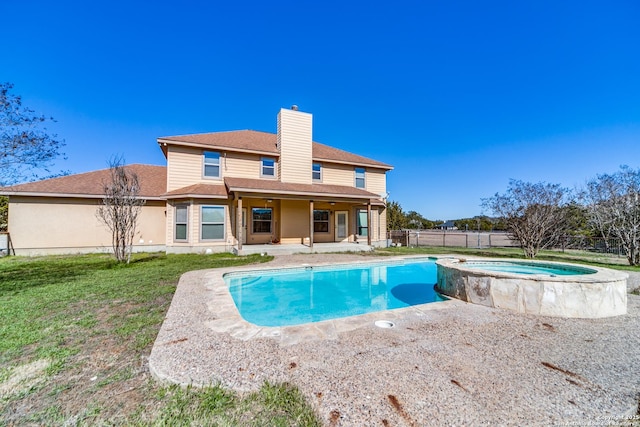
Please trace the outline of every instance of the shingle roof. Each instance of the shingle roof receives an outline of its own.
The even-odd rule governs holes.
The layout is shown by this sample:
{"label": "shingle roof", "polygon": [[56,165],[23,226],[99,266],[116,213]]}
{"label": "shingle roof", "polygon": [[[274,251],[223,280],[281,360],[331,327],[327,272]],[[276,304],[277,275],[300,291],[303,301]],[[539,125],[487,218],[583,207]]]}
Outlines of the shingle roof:
{"label": "shingle roof", "polygon": [[[0,188],[0,194],[9,196],[16,195],[45,195],[49,196],[56,195],[70,197],[103,197],[103,183],[110,181],[110,168],[96,171],[77,174]],[[137,174],[140,182],[140,196],[146,198],[160,198],[166,191],[167,168],[163,166],[135,164],[125,166],[128,170]]]}
{"label": "shingle roof", "polygon": [[158,138],[158,141],[170,141],[178,144],[183,143],[199,145],[248,151],[255,151],[276,154],[278,153],[276,145],[277,141],[277,136],[271,133],[249,130],[241,130],[237,131],[233,131],[171,136]]}
{"label": "shingle roof", "polygon": [[196,184],[181,188],[165,193],[164,195],[167,199],[187,197],[196,197],[201,196],[209,198],[211,197],[216,198],[227,198],[228,194],[225,186],[221,184],[217,185],[207,184]]}
{"label": "shingle roof", "polygon": [[290,195],[310,197],[330,197],[360,199],[380,199],[379,195],[360,189],[352,187],[335,185],[321,184],[307,184],[285,183],[274,180],[239,178],[228,177],[224,179],[227,189],[231,192],[249,192],[279,195]]}
{"label": "shingle roof", "polygon": [[[157,139],[159,143],[172,143],[178,145],[191,145],[214,148],[264,153],[278,155],[277,144],[277,135],[272,133],[250,130],[234,131],[196,134],[162,137]],[[337,163],[361,165],[391,170],[392,166],[378,161],[316,142],[313,142],[312,149],[313,160]]]}

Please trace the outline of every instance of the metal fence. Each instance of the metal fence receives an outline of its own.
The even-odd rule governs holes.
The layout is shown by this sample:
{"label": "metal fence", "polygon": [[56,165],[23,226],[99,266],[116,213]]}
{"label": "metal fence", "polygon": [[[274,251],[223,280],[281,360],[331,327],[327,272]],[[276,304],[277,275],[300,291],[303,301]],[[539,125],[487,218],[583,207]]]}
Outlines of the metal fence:
{"label": "metal fence", "polygon": [[503,247],[519,247],[519,243],[509,238],[506,232],[479,232],[435,230],[424,231],[408,230],[396,230],[394,231],[389,231],[387,236],[389,244],[394,246],[453,247],[480,248]]}
{"label": "metal fence", "polygon": [[[421,231],[413,230],[397,230],[386,233],[389,245],[395,246],[424,247],[454,247],[477,248],[510,247],[520,247],[519,241],[510,239],[508,234],[504,232],[481,232],[425,230]],[[611,238],[607,239],[584,236],[565,236],[555,249],[561,250],[570,249],[584,250],[593,252],[614,254],[622,256],[625,254],[623,247],[618,239]]]}
{"label": "metal fence", "polygon": [[621,256],[626,254],[625,253],[623,246],[620,240],[615,238],[610,238],[606,239],[602,238],[596,238],[585,236],[566,236],[563,240],[559,249],[577,249],[600,253],[616,254]]}

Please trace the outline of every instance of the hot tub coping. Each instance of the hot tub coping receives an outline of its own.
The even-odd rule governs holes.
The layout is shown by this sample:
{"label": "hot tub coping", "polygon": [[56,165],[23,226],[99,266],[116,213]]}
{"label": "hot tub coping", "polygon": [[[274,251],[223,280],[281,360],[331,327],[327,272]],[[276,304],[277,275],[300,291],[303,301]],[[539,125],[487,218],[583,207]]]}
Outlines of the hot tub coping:
{"label": "hot tub coping", "polygon": [[[526,274],[485,270],[465,266],[466,258],[440,258],[436,262],[438,273],[436,290],[444,295],[464,301],[485,306],[512,310],[520,313],[569,318],[598,318],[622,315],[627,314],[627,273],[600,267],[582,267],[595,271],[594,273],[570,275]],[[519,263],[565,266],[571,266],[574,264],[543,261],[532,261],[527,260]],[[509,262],[517,264],[516,260],[473,258],[471,262]]]}
{"label": "hot tub coping", "polygon": [[[537,281],[564,282],[574,282],[577,275],[580,277],[580,282],[587,283],[598,283],[604,280],[625,280],[630,276],[625,272],[601,267],[563,262],[532,260],[518,260],[499,258],[474,258],[452,257],[438,257],[436,261],[436,265],[453,266],[458,269],[472,274],[477,273],[480,277],[489,274],[496,277],[515,278],[525,278]],[[470,263],[494,262],[535,265],[568,266],[582,269],[593,270],[593,273],[569,275],[530,274],[526,275],[510,272],[490,271],[464,266],[467,261]]]}

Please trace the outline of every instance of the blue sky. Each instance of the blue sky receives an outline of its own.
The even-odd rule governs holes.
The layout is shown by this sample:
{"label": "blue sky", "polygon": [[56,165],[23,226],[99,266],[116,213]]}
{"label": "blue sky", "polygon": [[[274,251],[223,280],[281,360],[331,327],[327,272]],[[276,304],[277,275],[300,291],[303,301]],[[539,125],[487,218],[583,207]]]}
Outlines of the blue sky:
{"label": "blue sky", "polygon": [[295,104],[314,115],[314,140],[392,164],[396,168],[387,176],[390,198],[430,219],[453,219],[481,214],[480,200],[505,190],[511,178],[534,182],[545,181],[573,187],[600,173],[614,172],[621,165],[640,166],[640,1],[510,1],[320,2],[292,1],[265,2],[167,1],[144,2],[115,0],[107,2],[1,0],[2,48],[0,55],[0,81],[10,81],[26,105],[58,120],[49,128],[66,140],[66,159],[55,166],[77,173],[106,167],[111,155],[123,155],[128,163],[165,164],[155,139],[160,136],[241,129],[275,132],[277,111]]}

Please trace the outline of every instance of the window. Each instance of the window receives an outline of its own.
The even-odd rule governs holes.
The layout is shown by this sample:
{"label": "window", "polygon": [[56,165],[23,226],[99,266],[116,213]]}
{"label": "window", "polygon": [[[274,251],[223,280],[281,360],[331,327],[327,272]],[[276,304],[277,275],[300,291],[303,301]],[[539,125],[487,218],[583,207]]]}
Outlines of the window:
{"label": "window", "polygon": [[327,233],[329,232],[329,210],[313,210],[314,224],[314,232]]}
{"label": "window", "polygon": [[252,208],[252,223],[253,233],[271,233],[272,215],[272,208]]}
{"label": "window", "polygon": [[356,188],[365,188],[365,169],[363,168],[356,168],[355,171],[355,184]]}
{"label": "window", "polygon": [[313,181],[322,181],[322,168],[321,164],[317,163],[313,163],[312,168],[312,177]]}
{"label": "window", "polygon": [[275,160],[272,158],[262,158],[261,176],[264,177],[275,177]]}
{"label": "window", "polygon": [[201,240],[223,240],[225,235],[225,210],[224,206],[201,206]]}
{"label": "window", "polygon": [[357,236],[363,236],[365,237],[368,236],[368,221],[367,210],[360,209],[356,211]]}
{"label": "window", "polygon": [[204,176],[207,177],[220,178],[220,153],[215,152],[204,151]]}
{"label": "window", "polygon": [[187,225],[188,211],[188,207],[184,205],[180,205],[175,207],[175,223],[174,240],[179,241],[187,241]]}

